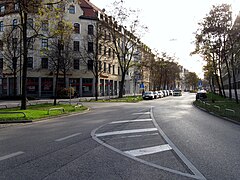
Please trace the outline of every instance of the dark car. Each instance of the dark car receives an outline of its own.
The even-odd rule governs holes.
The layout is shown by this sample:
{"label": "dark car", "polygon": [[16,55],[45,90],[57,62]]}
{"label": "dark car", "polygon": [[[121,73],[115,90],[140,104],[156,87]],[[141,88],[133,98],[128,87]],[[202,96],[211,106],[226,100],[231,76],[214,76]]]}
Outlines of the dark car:
{"label": "dark car", "polygon": [[207,99],[207,94],[205,90],[200,90],[202,91],[198,91],[196,95],[196,100],[201,99],[199,100]]}

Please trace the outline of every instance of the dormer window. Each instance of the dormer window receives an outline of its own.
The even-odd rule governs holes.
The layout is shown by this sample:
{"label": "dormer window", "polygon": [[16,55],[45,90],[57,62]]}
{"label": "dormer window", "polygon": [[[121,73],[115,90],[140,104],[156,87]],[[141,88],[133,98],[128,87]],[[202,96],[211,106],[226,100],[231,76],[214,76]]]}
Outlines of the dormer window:
{"label": "dormer window", "polygon": [[69,8],[69,13],[71,14],[75,14],[75,6],[74,5],[70,5]]}

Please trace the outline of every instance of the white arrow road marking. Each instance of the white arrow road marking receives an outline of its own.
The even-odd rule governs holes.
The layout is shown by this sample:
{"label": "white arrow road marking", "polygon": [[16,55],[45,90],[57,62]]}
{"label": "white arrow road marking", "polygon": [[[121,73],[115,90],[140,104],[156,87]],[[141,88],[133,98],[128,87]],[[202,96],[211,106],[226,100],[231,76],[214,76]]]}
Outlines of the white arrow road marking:
{"label": "white arrow road marking", "polygon": [[126,123],[139,122],[145,122],[152,121],[152,119],[138,119],[134,120],[130,120],[116,121],[109,123],[111,124],[115,124],[122,123]]}
{"label": "white arrow road marking", "polygon": [[7,155],[0,157],[0,161],[14,157],[20,155],[24,153],[25,152],[20,151],[18,152],[17,152]]}
{"label": "white arrow road marking", "polygon": [[65,140],[79,135],[82,133],[75,133],[77,134],[73,134],[59,139],[54,140],[57,142]]}
{"label": "white arrow road marking", "polygon": [[137,157],[138,156],[146,155],[151,154],[152,154],[160,152],[167,151],[173,149],[167,144],[163,144],[165,145],[162,145],[151,147],[144,148],[132,150],[126,151],[123,152],[130,155]]}
{"label": "white arrow road marking", "polygon": [[145,129],[135,129],[131,130],[117,131],[103,133],[95,134],[96,137],[100,137],[105,136],[113,135],[126,134],[133,133],[146,132],[157,131],[157,128],[147,128]]}

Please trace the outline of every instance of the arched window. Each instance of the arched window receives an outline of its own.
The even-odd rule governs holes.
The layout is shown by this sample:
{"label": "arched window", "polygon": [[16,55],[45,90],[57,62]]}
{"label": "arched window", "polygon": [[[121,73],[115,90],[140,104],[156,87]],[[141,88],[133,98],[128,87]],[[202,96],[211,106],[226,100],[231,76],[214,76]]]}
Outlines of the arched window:
{"label": "arched window", "polygon": [[75,14],[75,6],[74,5],[70,5],[69,8],[69,13],[71,14]]}
{"label": "arched window", "polygon": [[80,34],[80,24],[78,23],[74,23],[74,31],[76,34]]}
{"label": "arched window", "polygon": [[88,25],[88,35],[93,35],[94,30],[93,29],[93,25]]}

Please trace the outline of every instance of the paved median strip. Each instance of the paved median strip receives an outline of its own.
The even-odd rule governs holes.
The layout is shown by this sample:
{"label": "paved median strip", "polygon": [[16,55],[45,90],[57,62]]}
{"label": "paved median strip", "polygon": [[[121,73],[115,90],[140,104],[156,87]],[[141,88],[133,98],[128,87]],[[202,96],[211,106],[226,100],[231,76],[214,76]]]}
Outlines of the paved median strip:
{"label": "paved median strip", "polygon": [[152,154],[165,151],[172,150],[172,148],[167,144],[163,144],[165,145],[162,145],[150,147],[138,149],[126,151],[123,152],[127,154],[128,154],[135,157],[140,156]]}
{"label": "paved median strip", "polygon": [[126,123],[139,122],[145,122],[152,121],[152,119],[137,119],[135,120],[130,120],[116,121],[109,123],[111,124],[115,124]]}
{"label": "paved median strip", "polygon": [[0,157],[0,161],[8,159],[22,154],[25,152],[20,151],[18,152],[17,152],[10,154]]}
{"label": "paved median strip", "polygon": [[118,131],[108,132],[95,134],[96,137],[100,137],[114,135],[127,134],[134,133],[149,132],[153,131],[157,131],[157,128],[147,128],[145,129],[136,129],[130,130]]}

